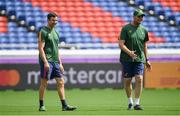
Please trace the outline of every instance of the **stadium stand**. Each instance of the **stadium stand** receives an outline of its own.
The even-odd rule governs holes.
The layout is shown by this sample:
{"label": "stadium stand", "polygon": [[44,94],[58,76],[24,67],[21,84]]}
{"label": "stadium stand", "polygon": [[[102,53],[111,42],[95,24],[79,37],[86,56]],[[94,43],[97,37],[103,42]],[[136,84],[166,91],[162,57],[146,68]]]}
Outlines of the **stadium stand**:
{"label": "stadium stand", "polygon": [[[143,1],[139,0],[131,0],[127,1],[121,0],[77,0],[73,1],[63,0],[0,0],[0,41],[1,45],[0,49],[37,49],[37,36],[36,32],[46,23],[46,16],[48,12],[52,11],[57,13],[59,17],[59,22],[56,28],[60,33],[61,39],[60,37],[61,42],[65,42],[66,45],[75,46],[80,49],[86,49],[90,48],[95,49],[118,49],[117,40],[118,35],[121,28],[124,24],[129,23],[132,19],[132,13],[134,9],[138,7],[145,10],[147,14],[144,20],[143,24],[149,31],[150,39],[149,48],[180,48],[179,44],[180,42],[180,27],[179,29],[180,21],[180,15],[178,6],[180,2],[177,1],[171,2],[160,0],[147,0]],[[165,18],[161,21],[159,17],[161,14]]]}

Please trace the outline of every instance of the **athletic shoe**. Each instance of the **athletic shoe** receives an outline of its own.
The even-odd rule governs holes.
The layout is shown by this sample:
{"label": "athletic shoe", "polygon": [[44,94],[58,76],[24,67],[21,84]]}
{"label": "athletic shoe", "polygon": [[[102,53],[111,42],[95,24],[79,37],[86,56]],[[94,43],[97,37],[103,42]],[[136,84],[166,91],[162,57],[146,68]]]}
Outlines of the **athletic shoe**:
{"label": "athletic shoe", "polygon": [[62,111],[72,111],[77,109],[78,108],[74,106],[70,106],[68,104],[67,106],[62,108]]}
{"label": "athletic shoe", "polygon": [[46,110],[45,106],[41,106],[39,109],[39,111],[46,111]]}
{"label": "athletic shoe", "polygon": [[132,110],[133,109],[133,105],[130,103],[128,106],[128,110]]}
{"label": "athletic shoe", "polygon": [[134,110],[143,110],[143,108],[139,105],[135,105],[134,108]]}

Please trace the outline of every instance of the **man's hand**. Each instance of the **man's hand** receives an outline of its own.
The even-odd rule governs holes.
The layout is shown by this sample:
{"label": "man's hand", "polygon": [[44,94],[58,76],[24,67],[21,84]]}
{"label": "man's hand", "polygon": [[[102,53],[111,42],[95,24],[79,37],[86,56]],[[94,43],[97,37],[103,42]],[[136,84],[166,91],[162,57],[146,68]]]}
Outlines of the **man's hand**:
{"label": "man's hand", "polygon": [[44,62],[44,67],[46,71],[49,71],[50,69],[50,67],[47,61],[45,64]]}
{"label": "man's hand", "polygon": [[129,54],[132,59],[136,59],[137,57],[138,56],[134,53],[137,51],[131,51],[130,54]]}
{"label": "man's hand", "polygon": [[60,70],[63,74],[64,71],[64,68],[61,62],[60,66]]}
{"label": "man's hand", "polygon": [[150,70],[151,72],[152,68],[150,61],[147,61],[146,63],[146,67],[149,72]]}

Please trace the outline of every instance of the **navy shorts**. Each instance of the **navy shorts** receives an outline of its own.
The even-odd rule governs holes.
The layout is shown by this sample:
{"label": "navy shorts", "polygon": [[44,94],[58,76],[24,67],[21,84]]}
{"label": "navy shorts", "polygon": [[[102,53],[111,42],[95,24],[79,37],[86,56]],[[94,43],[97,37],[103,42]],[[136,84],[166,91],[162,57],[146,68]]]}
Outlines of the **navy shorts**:
{"label": "navy shorts", "polygon": [[140,62],[125,62],[121,61],[121,62],[123,69],[123,77],[126,78],[131,78],[135,76],[136,75],[143,75],[144,73],[144,63]]}
{"label": "navy shorts", "polygon": [[50,68],[48,72],[44,67],[44,63],[40,63],[40,72],[41,78],[44,78],[48,80],[54,79],[56,76],[56,78],[60,78],[64,75],[63,74],[60,70],[60,64],[55,62],[48,62],[50,67]]}

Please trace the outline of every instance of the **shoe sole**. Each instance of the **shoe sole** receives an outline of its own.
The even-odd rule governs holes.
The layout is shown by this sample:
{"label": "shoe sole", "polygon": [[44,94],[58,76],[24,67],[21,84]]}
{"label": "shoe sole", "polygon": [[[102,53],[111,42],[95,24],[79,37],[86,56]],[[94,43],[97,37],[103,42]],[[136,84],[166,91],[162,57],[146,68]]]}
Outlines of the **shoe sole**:
{"label": "shoe sole", "polygon": [[45,109],[39,109],[40,113],[42,110],[42,112],[47,110]]}
{"label": "shoe sole", "polygon": [[73,108],[75,109],[68,109],[70,110],[64,109],[61,111],[73,111],[77,109],[78,108]]}

